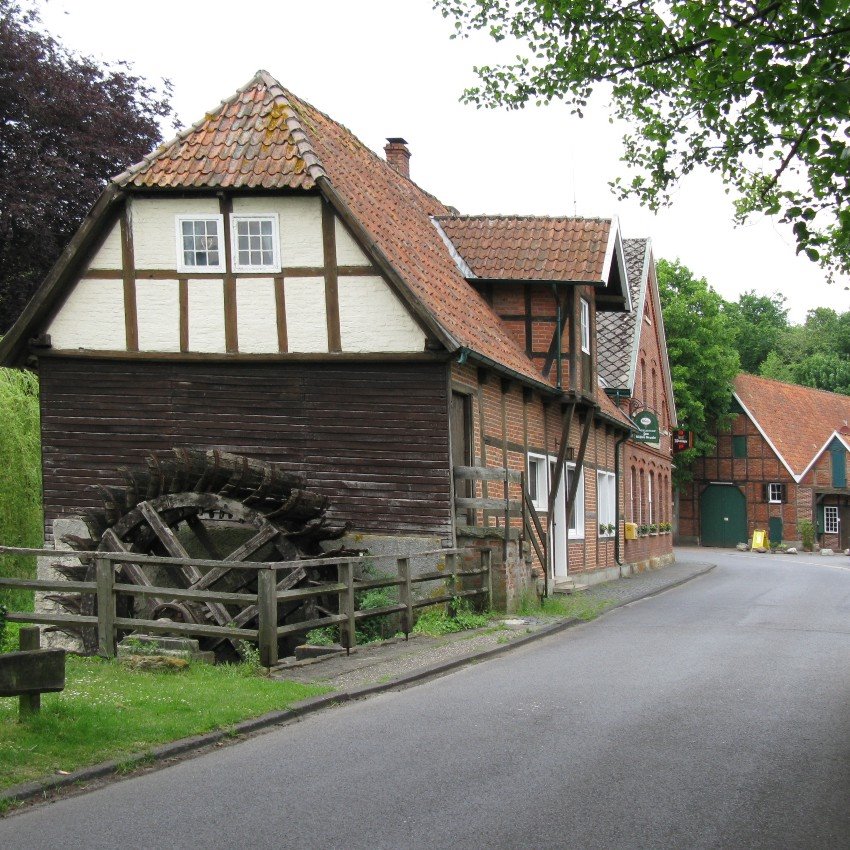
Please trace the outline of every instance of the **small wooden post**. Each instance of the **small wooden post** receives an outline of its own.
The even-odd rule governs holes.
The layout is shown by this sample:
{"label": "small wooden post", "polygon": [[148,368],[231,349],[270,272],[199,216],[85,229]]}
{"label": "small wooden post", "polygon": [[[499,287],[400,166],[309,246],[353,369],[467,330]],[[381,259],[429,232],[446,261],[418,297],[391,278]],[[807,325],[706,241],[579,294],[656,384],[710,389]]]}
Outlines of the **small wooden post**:
{"label": "small wooden post", "polygon": [[[19,647],[20,651],[36,650],[40,648],[40,629],[36,626],[29,626],[20,628],[19,637]],[[31,715],[39,713],[41,706],[41,693],[24,694],[19,697],[19,718],[23,719]]]}
{"label": "small wooden post", "polygon": [[350,560],[339,564],[338,571],[339,582],[345,585],[345,589],[340,592],[340,612],[348,617],[346,623],[340,623],[340,641],[349,654],[356,645],[356,625],[354,591],[354,564]]}
{"label": "small wooden post", "polygon": [[413,626],[413,613],[410,568],[410,560],[407,558],[398,558],[397,562],[399,578],[404,582],[399,586],[400,603],[406,606],[405,610],[402,614],[402,628],[405,634],[406,641]]}
{"label": "small wooden post", "polygon": [[277,625],[277,570],[272,568],[263,568],[258,571],[258,637],[261,665],[267,668],[274,667],[278,660]]}
{"label": "small wooden post", "polygon": [[116,602],[114,591],[114,571],[111,559],[105,555],[99,554],[94,557],[96,572],[96,583],[98,614],[98,644],[99,654],[107,658],[114,658],[116,654],[115,635]]}
{"label": "small wooden post", "polygon": [[[446,583],[449,594],[455,598],[458,590],[457,581],[457,556],[454,554],[445,554],[445,562],[447,577]],[[451,618],[456,616],[456,607],[454,603],[454,598],[447,603],[447,615]]]}
{"label": "small wooden post", "polygon": [[492,610],[493,606],[493,586],[492,563],[492,552],[491,548],[481,549],[481,565],[482,569],[486,569],[487,593],[488,610]]}

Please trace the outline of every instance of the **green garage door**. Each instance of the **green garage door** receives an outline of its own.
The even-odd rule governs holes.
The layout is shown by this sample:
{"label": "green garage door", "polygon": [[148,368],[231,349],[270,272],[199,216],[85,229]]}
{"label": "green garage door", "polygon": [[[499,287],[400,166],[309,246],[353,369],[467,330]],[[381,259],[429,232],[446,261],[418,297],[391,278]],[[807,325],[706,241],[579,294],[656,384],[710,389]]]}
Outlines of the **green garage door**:
{"label": "green garage door", "polygon": [[703,546],[734,547],[737,543],[747,541],[746,505],[744,495],[737,486],[711,484],[702,493],[700,504],[701,528],[701,542]]}

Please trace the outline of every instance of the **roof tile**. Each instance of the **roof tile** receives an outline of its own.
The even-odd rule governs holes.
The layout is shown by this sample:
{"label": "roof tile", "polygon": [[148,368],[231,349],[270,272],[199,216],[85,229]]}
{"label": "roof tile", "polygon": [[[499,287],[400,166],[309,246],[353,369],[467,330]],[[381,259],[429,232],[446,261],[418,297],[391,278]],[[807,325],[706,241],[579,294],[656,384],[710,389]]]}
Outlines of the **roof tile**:
{"label": "roof tile", "polygon": [[801,475],[834,432],[850,425],[850,397],[821,390],[781,382],[758,376],[741,373],[734,380],[734,389],[742,404],[752,415],[782,457],[797,476]]}

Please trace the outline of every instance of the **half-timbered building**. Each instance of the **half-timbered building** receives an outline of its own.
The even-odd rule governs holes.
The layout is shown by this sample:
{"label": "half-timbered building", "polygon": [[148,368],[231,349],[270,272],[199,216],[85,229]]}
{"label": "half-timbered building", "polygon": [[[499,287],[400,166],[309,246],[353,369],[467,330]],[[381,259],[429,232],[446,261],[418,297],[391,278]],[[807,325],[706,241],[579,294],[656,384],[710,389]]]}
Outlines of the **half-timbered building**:
{"label": "half-timbered building", "polygon": [[620,446],[633,424],[598,386],[597,315],[631,310],[625,255],[617,219],[460,216],[410,180],[405,140],[390,138],[382,160],[342,126],[261,73],[182,134],[112,180],[14,327],[0,343],[0,362],[37,369],[41,378],[45,534],[51,541],[56,520],[83,513],[97,501],[92,486],[113,484],[118,466],[141,462],[151,450],[210,447],[282,464],[305,477],[311,489],[330,497],[332,517],[350,524],[350,539],[363,549],[409,551],[502,538],[505,552],[517,537],[525,545],[515,573],[507,576],[508,593],[519,593],[545,566],[527,538],[532,524],[511,506],[530,502],[548,544],[548,577],[562,583],[575,574],[605,577],[619,571],[617,544],[623,533],[623,488],[615,486]]}
{"label": "half-timbered building", "polygon": [[654,259],[650,239],[624,239],[625,255],[633,309],[628,312],[613,312],[600,315],[598,326],[599,370],[601,386],[614,402],[637,423],[638,428],[625,443],[622,471],[616,482],[624,490],[624,516],[629,525],[623,541],[623,560],[631,564],[654,566],[673,561],[672,432],[677,424],[675,403]]}
{"label": "half-timbered building", "polygon": [[799,523],[804,520],[814,523],[817,543],[825,549],[850,549],[850,491],[847,474],[850,443],[850,397],[742,373],[735,378],[732,406],[735,416],[728,431],[718,433],[715,453],[695,461],[693,482],[681,493],[679,505],[680,535],[684,541],[709,546],[731,547],[751,540],[755,529],[764,530],[770,543],[800,544]]}

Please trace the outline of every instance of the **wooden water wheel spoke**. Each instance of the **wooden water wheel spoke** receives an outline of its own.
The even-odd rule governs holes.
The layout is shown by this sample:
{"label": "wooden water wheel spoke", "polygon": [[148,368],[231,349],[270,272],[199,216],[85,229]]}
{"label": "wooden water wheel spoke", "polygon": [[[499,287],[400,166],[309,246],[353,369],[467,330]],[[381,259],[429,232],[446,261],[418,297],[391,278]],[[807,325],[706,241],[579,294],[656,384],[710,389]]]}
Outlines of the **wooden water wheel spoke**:
{"label": "wooden water wheel spoke", "polygon": [[[124,486],[103,486],[98,492],[104,508],[85,512],[90,538],[69,541],[74,549],[138,554],[220,562],[220,566],[208,566],[122,563],[121,573],[127,583],[185,590],[256,594],[257,570],[232,568],[241,561],[301,561],[276,584],[280,592],[309,582],[321,584],[328,567],[311,567],[308,560],[323,556],[322,542],[342,537],[348,525],[327,521],[328,502],[324,496],[309,491],[303,478],[280,466],[216,450],[181,449],[150,455],[143,467],[121,467],[117,473]],[[177,621],[253,627],[258,617],[258,605],[207,601],[185,602],[164,592],[137,604],[131,594],[118,594],[120,617],[165,618]],[[202,648],[215,648],[218,658],[232,660],[238,640],[202,637]],[[289,599],[278,604],[278,624],[294,622],[290,617],[303,618],[303,603]],[[95,614],[96,599],[89,594],[76,601],[87,614]],[[96,650],[96,636],[89,630],[83,634],[85,648]],[[76,568],[94,578],[94,562],[89,559]]]}

